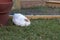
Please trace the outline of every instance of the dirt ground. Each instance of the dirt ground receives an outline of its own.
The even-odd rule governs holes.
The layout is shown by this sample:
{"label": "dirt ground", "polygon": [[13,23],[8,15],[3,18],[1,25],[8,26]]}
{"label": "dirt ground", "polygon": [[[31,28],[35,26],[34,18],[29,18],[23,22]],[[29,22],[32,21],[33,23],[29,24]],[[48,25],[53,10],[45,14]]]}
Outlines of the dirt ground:
{"label": "dirt ground", "polygon": [[21,12],[26,15],[60,15],[60,9],[56,8],[38,8],[36,9],[22,9]]}
{"label": "dirt ground", "polygon": [[[22,14],[27,15],[60,15],[60,8],[56,8],[46,7],[36,7],[34,8],[22,8],[20,11]],[[18,11],[14,11],[17,12],[18,12]],[[14,12],[13,11],[13,13],[14,13]]]}

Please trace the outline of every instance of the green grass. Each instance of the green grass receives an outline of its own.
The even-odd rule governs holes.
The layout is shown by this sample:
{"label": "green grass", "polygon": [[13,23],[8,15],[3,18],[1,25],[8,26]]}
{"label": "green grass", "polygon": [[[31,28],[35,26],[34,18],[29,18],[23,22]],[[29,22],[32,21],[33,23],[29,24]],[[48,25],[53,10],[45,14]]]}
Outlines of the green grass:
{"label": "green grass", "polygon": [[10,20],[8,25],[6,26],[0,27],[0,40],[60,40],[60,19],[49,19],[51,20],[45,19],[39,19],[37,20],[31,20],[31,22],[32,22],[30,26],[26,27],[20,27],[12,24],[14,23],[10,22],[12,21]]}

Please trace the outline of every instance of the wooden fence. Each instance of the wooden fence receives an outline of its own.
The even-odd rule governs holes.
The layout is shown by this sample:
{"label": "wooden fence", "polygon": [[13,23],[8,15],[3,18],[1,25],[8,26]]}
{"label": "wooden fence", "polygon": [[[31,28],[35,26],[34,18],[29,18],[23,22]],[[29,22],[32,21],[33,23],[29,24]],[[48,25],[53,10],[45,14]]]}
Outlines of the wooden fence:
{"label": "wooden fence", "polygon": [[56,7],[60,7],[60,1],[26,1],[14,0],[14,4],[12,9],[20,9],[21,7],[24,8],[34,7],[39,6],[45,6]]}
{"label": "wooden fence", "polygon": [[[21,2],[22,1],[16,0],[14,3],[15,5],[13,5],[13,9],[20,9],[21,7],[33,7],[34,5],[37,5],[37,6],[42,6],[43,3],[43,6],[50,6],[50,7],[60,7],[60,1],[58,2],[58,1],[44,1],[44,2],[40,2],[40,1],[39,2],[38,1],[36,3],[34,2],[32,4],[28,4],[29,2],[27,2],[25,1],[25,5],[24,2]],[[60,18],[60,15],[37,15],[35,16],[33,15],[33,16],[32,15],[26,15],[26,17],[28,17],[29,19],[39,19],[39,18],[43,18],[43,19],[53,19],[53,18]],[[12,18],[12,16],[9,17]],[[29,5],[29,6],[26,6]],[[27,3],[27,4],[26,4]],[[33,5],[32,4],[33,4]],[[31,5],[32,5],[32,6]]]}

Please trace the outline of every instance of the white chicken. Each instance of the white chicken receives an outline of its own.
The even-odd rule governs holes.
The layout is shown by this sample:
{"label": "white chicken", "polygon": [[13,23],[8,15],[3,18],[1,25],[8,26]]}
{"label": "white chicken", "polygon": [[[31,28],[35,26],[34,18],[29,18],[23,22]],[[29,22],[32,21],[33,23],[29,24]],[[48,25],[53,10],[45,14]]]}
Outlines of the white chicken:
{"label": "white chicken", "polygon": [[20,13],[16,13],[13,15],[13,19],[12,20],[15,25],[20,26],[29,26],[31,23],[29,19]]}

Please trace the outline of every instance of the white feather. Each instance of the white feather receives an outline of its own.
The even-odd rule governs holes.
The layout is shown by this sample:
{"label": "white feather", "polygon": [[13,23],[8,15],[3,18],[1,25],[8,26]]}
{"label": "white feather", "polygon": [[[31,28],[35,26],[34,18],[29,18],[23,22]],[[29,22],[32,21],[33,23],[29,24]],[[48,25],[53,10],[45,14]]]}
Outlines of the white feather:
{"label": "white feather", "polygon": [[[19,13],[15,13],[13,16],[13,20],[12,20],[15,25],[20,26],[29,26],[31,22],[30,21],[28,18],[23,15]],[[27,19],[28,21],[28,22],[24,20]]]}

